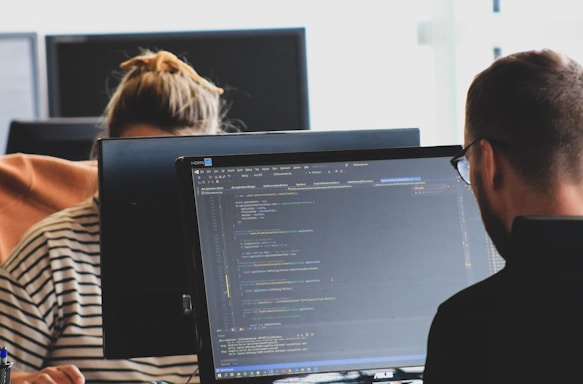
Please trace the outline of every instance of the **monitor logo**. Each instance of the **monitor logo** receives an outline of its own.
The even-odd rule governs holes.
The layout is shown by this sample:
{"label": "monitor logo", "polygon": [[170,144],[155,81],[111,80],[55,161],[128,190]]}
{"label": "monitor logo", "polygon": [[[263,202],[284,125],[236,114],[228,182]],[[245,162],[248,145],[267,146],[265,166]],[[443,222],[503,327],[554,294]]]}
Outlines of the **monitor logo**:
{"label": "monitor logo", "polygon": [[204,158],[204,165],[207,166],[212,166],[212,158]]}

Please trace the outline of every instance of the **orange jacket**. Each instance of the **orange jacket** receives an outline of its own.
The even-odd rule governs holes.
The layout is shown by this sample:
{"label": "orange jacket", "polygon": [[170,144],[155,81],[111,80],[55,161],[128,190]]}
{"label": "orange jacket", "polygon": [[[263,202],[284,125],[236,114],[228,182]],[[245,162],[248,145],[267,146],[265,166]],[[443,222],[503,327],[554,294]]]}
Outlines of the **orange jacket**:
{"label": "orange jacket", "polygon": [[0,156],[0,265],[9,256],[11,251],[29,227],[36,222],[54,212],[69,207],[86,199],[97,192],[97,161],[72,161],[41,155],[33,155],[16,153]]}

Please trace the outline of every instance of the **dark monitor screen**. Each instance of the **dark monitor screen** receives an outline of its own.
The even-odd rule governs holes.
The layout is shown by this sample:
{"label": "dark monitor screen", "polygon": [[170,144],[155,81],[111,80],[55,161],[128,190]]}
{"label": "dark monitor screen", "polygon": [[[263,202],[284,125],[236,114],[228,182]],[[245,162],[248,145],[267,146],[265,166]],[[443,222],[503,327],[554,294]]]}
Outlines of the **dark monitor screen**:
{"label": "dark monitor screen", "polygon": [[287,152],[323,149],[372,148],[396,146],[418,146],[420,141],[419,129],[415,128],[351,131],[275,131],[205,136],[104,139],[99,140],[99,176],[104,346],[104,353],[107,358],[180,355],[196,352],[192,314],[183,312],[183,295],[191,295],[188,280],[188,260],[185,256],[174,162],[178,157],[186,155],[219,154],[280,151]]}
{"label": "dark monitor screen", "polygon": [[117,71],[121,62],[140,53],[141,48],[167,50],[188,61],[200,75],[209,79],[226,90],[222,98],[231,106],[227,118],[244,122],[246,131],[295,130],[309,129],[309,112],[305,35],[304,28],[150,33],[133,33],[98,35],[46,35],[46,44],[50,116],[98,116],[102,114],[109,97],[109,92],[119,83],[119,76],[112,75],[112,71]]}
{"label": "dark monitor screen", "polygon": [[46,155],[71,160],[90,160],[92,146],[102,130],[99,118],[95,117],[80,118],[56,118],[25,120],[12,120],[10,126],[5,153],[22,153]]}
{"label": "dark monitor screen", "polygon": [[461,180],[448,160],[462,147],[446,146],[245,155],[188,157],[177,160],[177,171],[185,193],[181,195],[187,243],[195,266],[192,279],[197,317],[200,374],[202,383],[251,383],[384,382],[396,371],[424,365],[429,326],[439,304],[457,291],[494,273],[504,265],[484,229],[471,188]]}

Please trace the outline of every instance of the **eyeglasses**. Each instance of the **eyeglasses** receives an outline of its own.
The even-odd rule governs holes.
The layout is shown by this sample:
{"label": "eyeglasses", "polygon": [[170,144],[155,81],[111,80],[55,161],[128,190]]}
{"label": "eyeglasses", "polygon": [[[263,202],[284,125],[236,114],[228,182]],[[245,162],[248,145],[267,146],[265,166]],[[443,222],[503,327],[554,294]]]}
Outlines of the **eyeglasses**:
{"label": "eyeglasses", "polygon": [[463,181],[469,185],[471,184],[470,175],[470,165],[468,159],[466,158],[466,154],[470,147],[472,147],[476,143],[484,139],[482,138],[478,138],[474,140],[454,156],[450,161],[452,165],[456,170],[459,174]]}

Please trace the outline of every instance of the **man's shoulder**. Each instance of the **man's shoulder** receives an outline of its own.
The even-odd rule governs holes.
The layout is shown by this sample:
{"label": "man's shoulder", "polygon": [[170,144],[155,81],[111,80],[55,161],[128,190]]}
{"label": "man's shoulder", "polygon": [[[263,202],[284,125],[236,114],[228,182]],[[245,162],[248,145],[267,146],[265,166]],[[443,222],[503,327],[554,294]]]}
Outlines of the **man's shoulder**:
{"label": "man's shoulder", "polygon": [[446,300],[440,305],[431,325],[428,340],[427,360],[425,366],[424,378],[429,382],[433,383],[492,382],[496,381],[491,378],[494,358],[498,351],[492,349],[494,345],[495,331],[504,317],[499,315],[503,312],[500,297],[503,293],[507,278],[507,271],[505,268],[495,274],[460,291]]}
{"label": "man's shoulder", "polygon": [[505,268],[485,279],[474,284],[458,292],[443,302],[438,309],[441,311],[459,311],[480,312],[488,311],[499,302],[506,279],[507,272]]}

